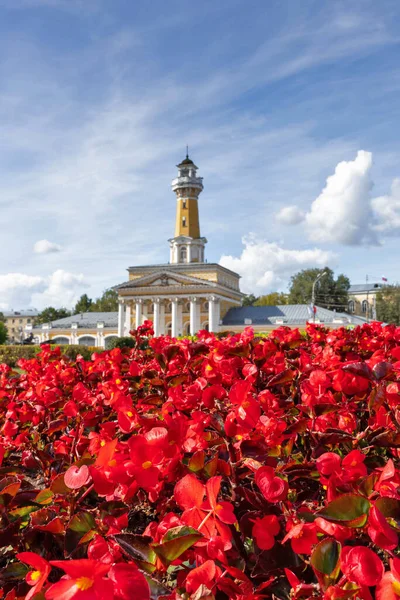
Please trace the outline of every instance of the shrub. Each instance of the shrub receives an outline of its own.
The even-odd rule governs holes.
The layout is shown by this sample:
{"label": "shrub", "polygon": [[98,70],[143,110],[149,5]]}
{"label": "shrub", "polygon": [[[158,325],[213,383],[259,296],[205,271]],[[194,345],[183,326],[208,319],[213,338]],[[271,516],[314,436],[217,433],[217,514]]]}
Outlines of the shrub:
{"label": "shrub", "polygon": [[[29,345],[24,346],[22,345],[0,345],[0,363],[4,363],[11,367],[15,367],[19,359],[30,359],[35,357],[41,350],[41,346]],[[102,349],[95,347],[90,347],[79,345],[60,345],[61,353],[74,360],[80,353],[86,360],[90,360],[91,356],[93,352],[102,352]]]}
{"label": "shrub", "polygon": [[46,347],[32,360],[20,359],[24,372],[18,377],[6,365],[0,366],[1,558],[0,587],[5,598],[129,600],[132,596],[139,600],[268,600],[311,599],[396,600],[400,588],[399,527],[400,519],[400,327],[375,324],[333,331],[310,324],[305,335],[282,326],[266,337],[255,337],[251,329],[219,338],[203,331],[196,340],[153,339],[148,322],[133,334],[136,347],[126,352],[119,348],[93,355],[91,360],[62,358],[59,349]]}
{"label": "shrub", "polygon": [[119,338],[111,339],[109,343],[109,349],[118,348],[122,349],[125,348],[134,348],[135,346],[135,341],[133,337],[121,337]]}

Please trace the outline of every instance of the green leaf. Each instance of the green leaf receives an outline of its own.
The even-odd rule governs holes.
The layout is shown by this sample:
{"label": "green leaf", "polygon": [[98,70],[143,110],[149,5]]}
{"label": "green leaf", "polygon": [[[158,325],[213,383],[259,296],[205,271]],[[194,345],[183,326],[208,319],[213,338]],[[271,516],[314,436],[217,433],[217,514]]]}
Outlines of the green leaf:
{"label": "green leaf", "polygon": [[38,504],[50,504],[52,499],[54,495],[53,491],[50,489],[45,489],[41,491],[40,491],[36,497],[35,500]]}
{"label": "green leaf", "polygon": [[55,494],[66,495],[72,492],[65,484],[64,479],[64,473],[60,473],[62,474],[57,475],[52,482],[50,487],[51,491]]}
{"label": "green leaf", "polygon": [[181,526],[170,529],[165,536],[164,536],[162,544],[152,544],[153,549],[159,557],[167,563],[171,562],[178,558],[188,549],[203,537],[201,533],[191,527],[185,526]]}
{"label": "green leaf", "polygon": [[318,571],[326,575],[331,575],[334,571],[337,565],[341,550],[341,544],[332,538],[326,538],[317,544],[312,553],[310,561],[312,566]]}
{"label": "green leaf", "polygon": [[80,512],[73,516],[69,523],[68,528],[76,532],[84,534],[93,529],[95,529],[96,525],[95,520],[91,514],[85,512]]}
{"label": "green leaf", "polygon": [[348,527],[359,527],[364,525],[366,521],[370,507],[368,499],[360,495],[348,493],[350,494],[344,494],[330,502],[325,508],[317,514],[329,520],[345,522]]}
{"label": "green leaf", "polygon": [[146,571],[151,573],[155,570],[156,554],[150,545],[152,541],[152,537],[136,534],[127,533],[125,534],[116,534],[111,536],[118,544],[124,553],[131,558]]}
{"label": "green leaf", "polygon": [[375,501],[375,505],[385,517],[394,520],[396,524],[397,528],[400,528],[400,501],[394,498],[386,497],[380,497]]}

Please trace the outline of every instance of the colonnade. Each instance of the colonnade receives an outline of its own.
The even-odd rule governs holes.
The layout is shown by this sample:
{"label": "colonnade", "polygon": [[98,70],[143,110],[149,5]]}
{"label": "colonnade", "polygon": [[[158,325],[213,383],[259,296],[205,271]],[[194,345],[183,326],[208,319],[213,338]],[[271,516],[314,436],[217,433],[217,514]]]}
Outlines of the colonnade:
{"label": "colonnade", "polygon": [[[184,333],[183,326],[185,313],[189,312],[190,334],[194,335],[202,328],[201,315],[201,306],[204,302],[208,302],[208,330],[212,332],[219,332],[220,316],[220,299],[215,295],[208,296],[133,298],[120,298],[118,314],[118,337],[127,336],[132,327],[137,327],[142,324],[145,319],[153,320],[154,333],[156,337],[167,334],[167,316],[170,323],[170,334],[173,338]],[[132,321],[134,309],[134,324]],[[189,311],[186,309],[189,303]]]}

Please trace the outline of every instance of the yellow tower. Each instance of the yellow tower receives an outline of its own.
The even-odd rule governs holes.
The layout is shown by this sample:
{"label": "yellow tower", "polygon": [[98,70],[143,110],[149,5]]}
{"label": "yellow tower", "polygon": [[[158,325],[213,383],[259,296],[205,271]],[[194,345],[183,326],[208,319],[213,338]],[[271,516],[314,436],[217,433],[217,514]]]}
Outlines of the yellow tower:
{"label": "yellow tower", "polygon": [[178,177],[172,181],[172,190],[175,192],[177,201],[175,233],[175,237],[169,240],[170,244],[170,263],[181,263],[204,262],[204,247],[207,240],[200,236],[200,229],[198,203],[198,197],[203,189],[203,179],[197,176],[197,167],[189,157],[187,152],[186,158],[178,165]]}

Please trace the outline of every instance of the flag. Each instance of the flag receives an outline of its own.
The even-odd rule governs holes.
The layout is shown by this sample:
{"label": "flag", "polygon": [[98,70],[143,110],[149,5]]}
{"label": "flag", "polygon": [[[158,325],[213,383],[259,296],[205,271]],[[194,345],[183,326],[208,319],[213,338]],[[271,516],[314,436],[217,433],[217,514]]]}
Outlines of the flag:
{"label": "flag", "polygon": [[308,309],[309,315],[311,316],[316,314],[317,310],[316,306],[314,304],[310,303],[311,304],[307,307]]}
{"label": "flag", "polygon": [[387,282],[388,280],[386,277],[382,276],[382,281]]}

